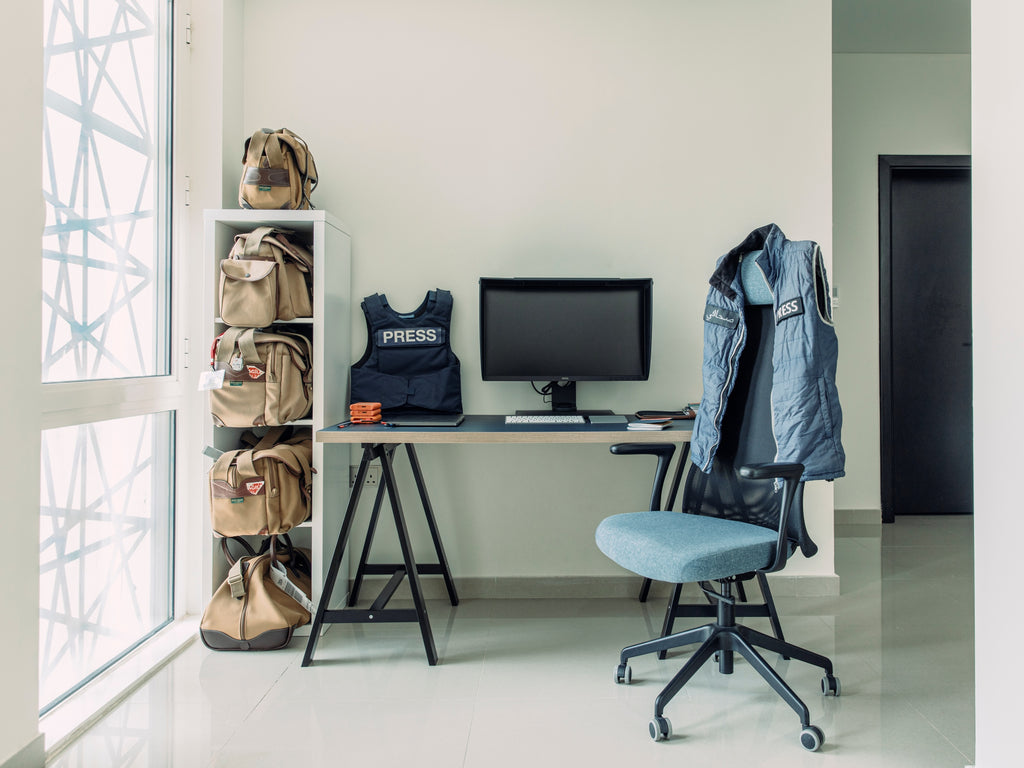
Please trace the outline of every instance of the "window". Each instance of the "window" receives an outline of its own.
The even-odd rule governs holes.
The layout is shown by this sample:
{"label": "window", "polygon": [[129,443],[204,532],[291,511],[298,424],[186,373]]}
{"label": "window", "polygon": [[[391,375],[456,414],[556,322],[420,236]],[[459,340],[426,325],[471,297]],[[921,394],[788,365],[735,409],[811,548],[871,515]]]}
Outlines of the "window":
{"label": "window", "polygon": [[54,703],[164,624],[171,615],[170,554],[172,547],[170,509],[173,415],[167,412],[46,430],[42,434],[40,590],[40,701]]}
{"label": "window", "polygon": [[168,2],[164,0],[47,0],[44,63],[44,191],[47,217],[44,238],[43,382],[88,380],[168,374],[168,150]]}
{"label": "window", "polygon": [[42,275],[43,311],[42,380],[44,385],[41,466],[40,567],[40,710],[46,712],[172,619],[175,409],[171,356],[170,234],[171,0],[44,0],[44,120],[42,186],[46,204]]}

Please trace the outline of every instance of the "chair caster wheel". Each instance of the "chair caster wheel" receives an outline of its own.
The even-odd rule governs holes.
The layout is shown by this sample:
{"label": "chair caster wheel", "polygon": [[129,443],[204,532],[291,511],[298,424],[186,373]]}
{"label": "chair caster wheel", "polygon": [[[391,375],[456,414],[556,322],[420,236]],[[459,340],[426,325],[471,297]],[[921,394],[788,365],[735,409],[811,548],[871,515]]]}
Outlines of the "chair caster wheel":
{"label": "chair caster wheel", "polygon": [[825,740],[823,732],[817,726],[809,725],[802,730],[800,737],[801,745],[807,750],[812,752],[816,751],[821,747]]}
{"label": "chair caster wheel", "polygon": [[649,732],[652,739],[657,742],[669,739],[672,734],[672,730],[671,723],[667,717],[659,716],[651,720],[649,724]]}
{"label": "chair caster wheel", "polygon": [[616,684],[623,684],[628,685],[631,683],[632,675],[631,668],[628,663],[623,663],[618,665],[615,672],[615,680]]}
{"label": "chair caster wheel", "polygon": [[822,693],[827,696],[830,695],[836,697],[840,696],[841,690],[840,682],[838,678],[832,675],[825,675],[821,680],[821,685]]}

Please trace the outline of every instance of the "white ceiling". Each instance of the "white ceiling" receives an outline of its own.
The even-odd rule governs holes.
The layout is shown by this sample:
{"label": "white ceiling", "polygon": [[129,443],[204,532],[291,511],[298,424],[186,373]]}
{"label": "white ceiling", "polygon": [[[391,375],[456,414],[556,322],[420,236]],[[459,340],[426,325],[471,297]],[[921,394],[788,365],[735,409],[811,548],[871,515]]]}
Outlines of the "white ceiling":
{"label": "white ceiling", "polygon": [[833,0],[833,53],[970,53],[970,0]]}

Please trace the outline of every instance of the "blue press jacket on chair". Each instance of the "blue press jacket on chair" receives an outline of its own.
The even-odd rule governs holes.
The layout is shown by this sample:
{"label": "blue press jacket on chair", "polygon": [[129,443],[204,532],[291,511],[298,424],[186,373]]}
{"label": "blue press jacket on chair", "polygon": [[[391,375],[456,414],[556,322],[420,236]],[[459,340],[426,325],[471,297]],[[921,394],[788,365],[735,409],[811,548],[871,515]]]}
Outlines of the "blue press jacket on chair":
{"label": "blue press jacket on chair", "polygon": [[720,258],[711,279],[704,317],[703,393],[694,426],[690,457],[696,466],[709,471],[720,440],[720,427],[735,380],[735,367],[746,340],[744,317],[745,296],[741,262],[751,258],[770,291],[776,321],[772,389],[772,427],[777,447],[776,462],[800,462],[806,467],[802,480],[832,479],[844,476],[845,455],[841,442],[842,415],[836,384],[838,345],[831,314],[831,301],[826,272],[819,246],[814,241],[789,241],[774,223],[751,232],[742,243]]}

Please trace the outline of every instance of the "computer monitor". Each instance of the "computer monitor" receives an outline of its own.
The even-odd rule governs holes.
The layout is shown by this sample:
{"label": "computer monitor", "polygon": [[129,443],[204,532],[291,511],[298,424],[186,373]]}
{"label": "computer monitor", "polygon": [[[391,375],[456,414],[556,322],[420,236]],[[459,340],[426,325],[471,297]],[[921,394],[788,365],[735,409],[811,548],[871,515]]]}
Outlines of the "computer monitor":
{"label": "computer monitor", "polygon": [[480,350],[483,381],[516,381],[547,382],[541,392],[550,395],[552,412],[576,412],[576,381],[638,381],[648,379],[651,360],[653,279],[645,278],[486,278],[480,278]]}

